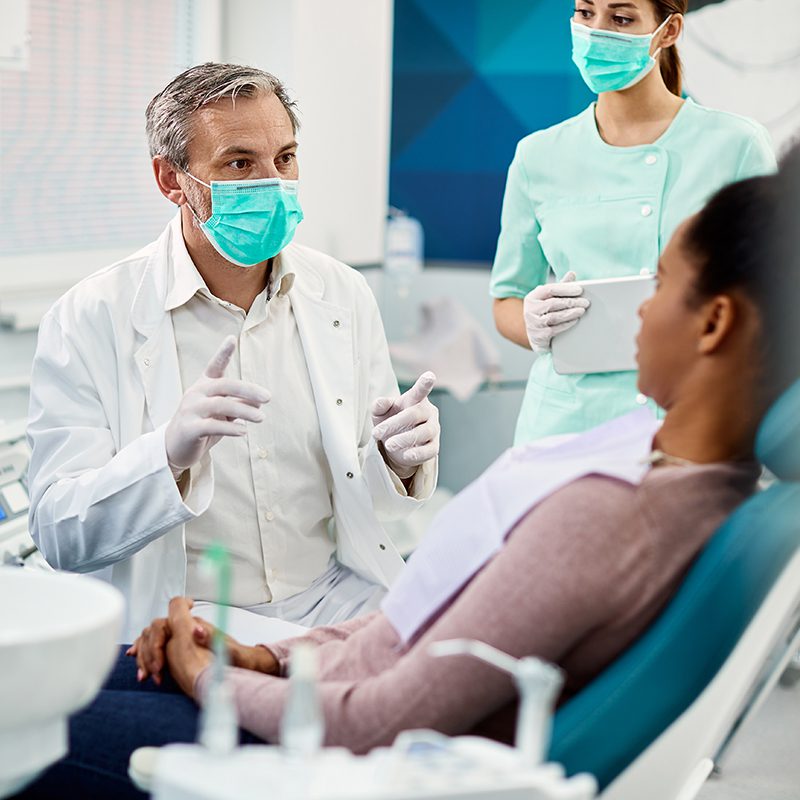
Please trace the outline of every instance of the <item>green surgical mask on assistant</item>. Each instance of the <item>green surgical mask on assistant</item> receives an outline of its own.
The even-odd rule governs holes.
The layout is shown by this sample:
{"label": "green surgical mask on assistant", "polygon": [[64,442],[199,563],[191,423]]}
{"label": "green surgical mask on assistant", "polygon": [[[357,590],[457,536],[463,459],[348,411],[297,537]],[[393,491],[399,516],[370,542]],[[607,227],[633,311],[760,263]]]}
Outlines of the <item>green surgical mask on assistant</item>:
{"label": "green surgical mask on assistant", "polygon": [[275,178],[247,180],[213,181],[209,184],[197,178],[187,171],[187,176],[211,189],[212,215],[204,222],[199,219],[193,209],[188,206],[212,246],[228,261],[242,267],[250,267],[273,258],[292,241],[297,225],[304,219],[298,196],[298,181]]}
{"label": "green surgical mask on assistant", "polygon": [[650,54],[653,39],[672,18],[670,14],[653,33],[640,35],[630,34],[600,29],[594,29],[571,20],[572,48],[572,58],[588,87],[597,94],[629,88],[643,79],[654,67],[661,48]]}

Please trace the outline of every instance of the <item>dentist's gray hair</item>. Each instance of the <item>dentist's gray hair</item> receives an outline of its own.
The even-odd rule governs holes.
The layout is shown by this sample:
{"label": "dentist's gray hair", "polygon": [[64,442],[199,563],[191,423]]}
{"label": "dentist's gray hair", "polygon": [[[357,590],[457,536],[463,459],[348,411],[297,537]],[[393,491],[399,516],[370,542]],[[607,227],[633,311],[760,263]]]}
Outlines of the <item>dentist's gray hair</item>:
{"label": "dentist's gray hair", "polygon": [[179,169],[185,170],[188,166],[188,149],[192,136],[192,114],[201,107],[227,97],[235,101],[236,96],[251,97],[260,94],[274,94],[280,101],[288,114],[295,134],[300,126],[295,109],[296,105],[289,97],[284,85],[274,76],[264,71],[248,66],[208,62],[187,69],[175,78],[151,100],[145,112],[147,137],[151,157],[162,156]]}

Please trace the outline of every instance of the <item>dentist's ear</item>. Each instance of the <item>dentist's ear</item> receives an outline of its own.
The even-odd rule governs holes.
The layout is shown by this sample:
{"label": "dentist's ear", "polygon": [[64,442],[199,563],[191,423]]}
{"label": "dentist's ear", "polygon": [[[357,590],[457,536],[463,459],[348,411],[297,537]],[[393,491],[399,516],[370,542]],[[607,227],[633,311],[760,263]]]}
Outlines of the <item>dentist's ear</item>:
{"label": "dentist's ear", "polygon": [[152,161],[153,171],[158,188],[164,197],[177,206],[183,205],[186,201],[186,196],[178,180],[178,171],[174,165],[162,156],[155,156]]}

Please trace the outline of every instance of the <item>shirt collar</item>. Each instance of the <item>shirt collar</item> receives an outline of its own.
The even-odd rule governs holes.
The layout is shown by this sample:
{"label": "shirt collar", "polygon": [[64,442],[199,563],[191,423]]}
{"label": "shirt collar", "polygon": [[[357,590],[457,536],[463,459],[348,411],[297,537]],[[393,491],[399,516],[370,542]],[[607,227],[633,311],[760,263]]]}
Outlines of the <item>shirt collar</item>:
{"label": "shirt collar", "polygon": [[295,273],[289,270],[288,266],[282,256],[281,252],[273,259],[272,272],[272,276],[270,282],[270,294],[273,296],[284,296],[288,294],[294,285],[295,279]]}
{"label": "shirt collar", "polygon": [[[171,311],[185,304],[199,291],[211,298],[211,293],[190,257],[183,237],[180,211],[172,222],[173,230],[171,253],[171,271],[165,305],[165,311]],[[295,273],[290,271],[281,254],[277,254],[273,261],[269,295],[283,297],[289,293],[295,281]]]}

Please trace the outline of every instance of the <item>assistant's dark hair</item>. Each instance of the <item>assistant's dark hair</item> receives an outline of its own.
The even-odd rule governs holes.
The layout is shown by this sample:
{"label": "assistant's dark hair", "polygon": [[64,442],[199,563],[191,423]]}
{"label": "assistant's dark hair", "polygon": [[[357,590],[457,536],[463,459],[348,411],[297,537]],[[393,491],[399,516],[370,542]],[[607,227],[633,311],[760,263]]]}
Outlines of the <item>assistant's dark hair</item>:
{"label": "assistant's dark hair", "polygon": [[[680,97],[682,93],[682,85],[683,73],[682,64],[676,44],[662,51],[659,60],[659,67],[666,87],[674,94]],[[688,0],[651,0],[660,24],[670,16],[675,14],[686,15],[688,8]]]}
{"label": "assistant's dark hair", "polygon": [[782,161],[777,174],[750,178],[727,186],[716,193],[687,229],[685,242],[697,266],[694,301],[700,301],[739,289],[754,303],[759,313],[761,325],[761,348],[765,396],[771,400],[800,377],[800,143],[790,150]]}

